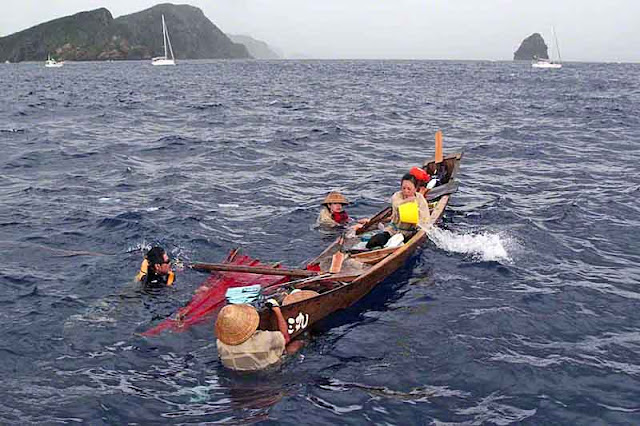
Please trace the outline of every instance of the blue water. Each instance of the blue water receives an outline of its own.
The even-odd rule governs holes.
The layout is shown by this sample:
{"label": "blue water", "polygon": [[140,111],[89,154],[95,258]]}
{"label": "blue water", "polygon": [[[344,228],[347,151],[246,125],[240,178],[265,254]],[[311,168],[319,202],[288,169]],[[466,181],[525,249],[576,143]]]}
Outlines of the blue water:
{"label": "blue water", "polygon": [[[0,271],[0,423],[140,424],[265,421],[286,424],[636,424],[640,423],[640,246],[637,241],[640,224],[640,65],[623,64],[566,64],[562,70],[533,70],[525,63],[390,61],[181,62],[177,67],[155,68],[146,63],[68,63],[61,69],[46,69],[40,64],[0,65],[0,247],[3,265]],[[408,263],[354,307],[329,319],[316,331],[310,344],[276,371],[244,377],[225,371],[218,362],[211,322],[180,333],[144,339],[138,335],[185,304],[206,275],[188,270],[179,272],[176,288],[147,294],[131,283],[145,248],[158,242],[183,261],[220,261],[234,247],[262,260],[296,266],[319,253],[334,236],[313,227],[319,203],[327,192],[338,188],[351,200],[350,215],[359,217],[375,213],[398,187],[401,174],[433,155],[433,133],[442,128],[446,152],[464,151],[459,191],[453,198],[440,227]]]}

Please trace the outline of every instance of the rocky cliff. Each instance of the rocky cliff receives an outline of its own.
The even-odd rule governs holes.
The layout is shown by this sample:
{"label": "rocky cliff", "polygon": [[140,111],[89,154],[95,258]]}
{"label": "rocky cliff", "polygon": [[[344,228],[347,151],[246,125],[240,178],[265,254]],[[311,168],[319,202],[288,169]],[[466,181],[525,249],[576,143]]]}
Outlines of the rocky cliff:
{"label": "rocky cliff", "polygon": [[548,48],[542,36],[538,33],[534,33],[523,40],[521,44],[514,54],[514,60],[532,60],[536,58],[548,59]]}
{"label": "rocky cliff", "polygon": [[59,60],[100,60],[149,59],[163,54],[161,16],[164,15],[176,59],[251,58],[250,54],[245,46],[233,42],[197,8],[189,5],[160,4],[140,12],[114,19],[109,11],[105,8],[84,12],[50,21],[0,39],[0,62],[8,61],[14,62],[46,59],[48,54]]}
{"label": "rocky cliff", "polygon": [[245,46],[253,58],[258,59],[280,59],[284,56],[272,48],[266,43],[246,35],[234,35],[228,34],[228,36],[233,42],[241,44]]}

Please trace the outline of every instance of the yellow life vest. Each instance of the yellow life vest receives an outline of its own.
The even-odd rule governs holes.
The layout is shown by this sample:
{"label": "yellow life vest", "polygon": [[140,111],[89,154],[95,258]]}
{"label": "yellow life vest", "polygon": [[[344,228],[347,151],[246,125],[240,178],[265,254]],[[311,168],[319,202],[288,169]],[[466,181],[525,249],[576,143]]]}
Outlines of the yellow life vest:
{"label": "yellow life vest", "polygon": [[[141,264],[140,269],[138,273],[135,278],[136,281],[143,281],[146,276],[148,273],[148,260],[146,259],[145,258]],[[175,274],[173,271],[169,271],[166,285],[168,286],[172,286],[175,280]]]}
{"label": "yellow life vest", "polygon": [[142,281],[147,274],[148,268],[148,262],[146,258],[142,261],[142,262],[138,273],[135,278],[136,281]]}

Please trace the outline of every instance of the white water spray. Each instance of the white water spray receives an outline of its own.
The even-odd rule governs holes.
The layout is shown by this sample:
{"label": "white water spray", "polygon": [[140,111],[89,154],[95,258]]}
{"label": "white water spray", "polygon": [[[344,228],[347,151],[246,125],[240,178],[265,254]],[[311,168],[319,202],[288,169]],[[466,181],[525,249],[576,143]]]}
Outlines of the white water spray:
{"label": "white water spray", "polygon": [[451,252],[465,254],[471,256],[474,260],[481,261],[493,261],[503,263],[511,262],[511,258],[506,248],[515,245],[514,241],[509,237],[496,233],[485,232],[478,234],[464,233],[466,234],[459,234],[446,230],[441,229],[433,226],[428,232],[429,239],[435,243],[437,247],[443,250]]}

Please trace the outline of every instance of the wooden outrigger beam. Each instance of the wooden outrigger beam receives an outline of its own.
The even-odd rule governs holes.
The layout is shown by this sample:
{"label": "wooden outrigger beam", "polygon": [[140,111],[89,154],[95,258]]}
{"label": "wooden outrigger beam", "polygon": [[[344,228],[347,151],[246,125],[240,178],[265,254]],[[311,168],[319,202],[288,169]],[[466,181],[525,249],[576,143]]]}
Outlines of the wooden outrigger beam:
{"label": "wooden outrigger beam", "polygon": [[279,268],[261,267],[216,263],[196,263],[191,265],[192,269],[204,271],[223,271],[255,274],[268,275],[274,275],[298,277],[312,277],[318,275],[318,272],[301,269],[289,269]]}

